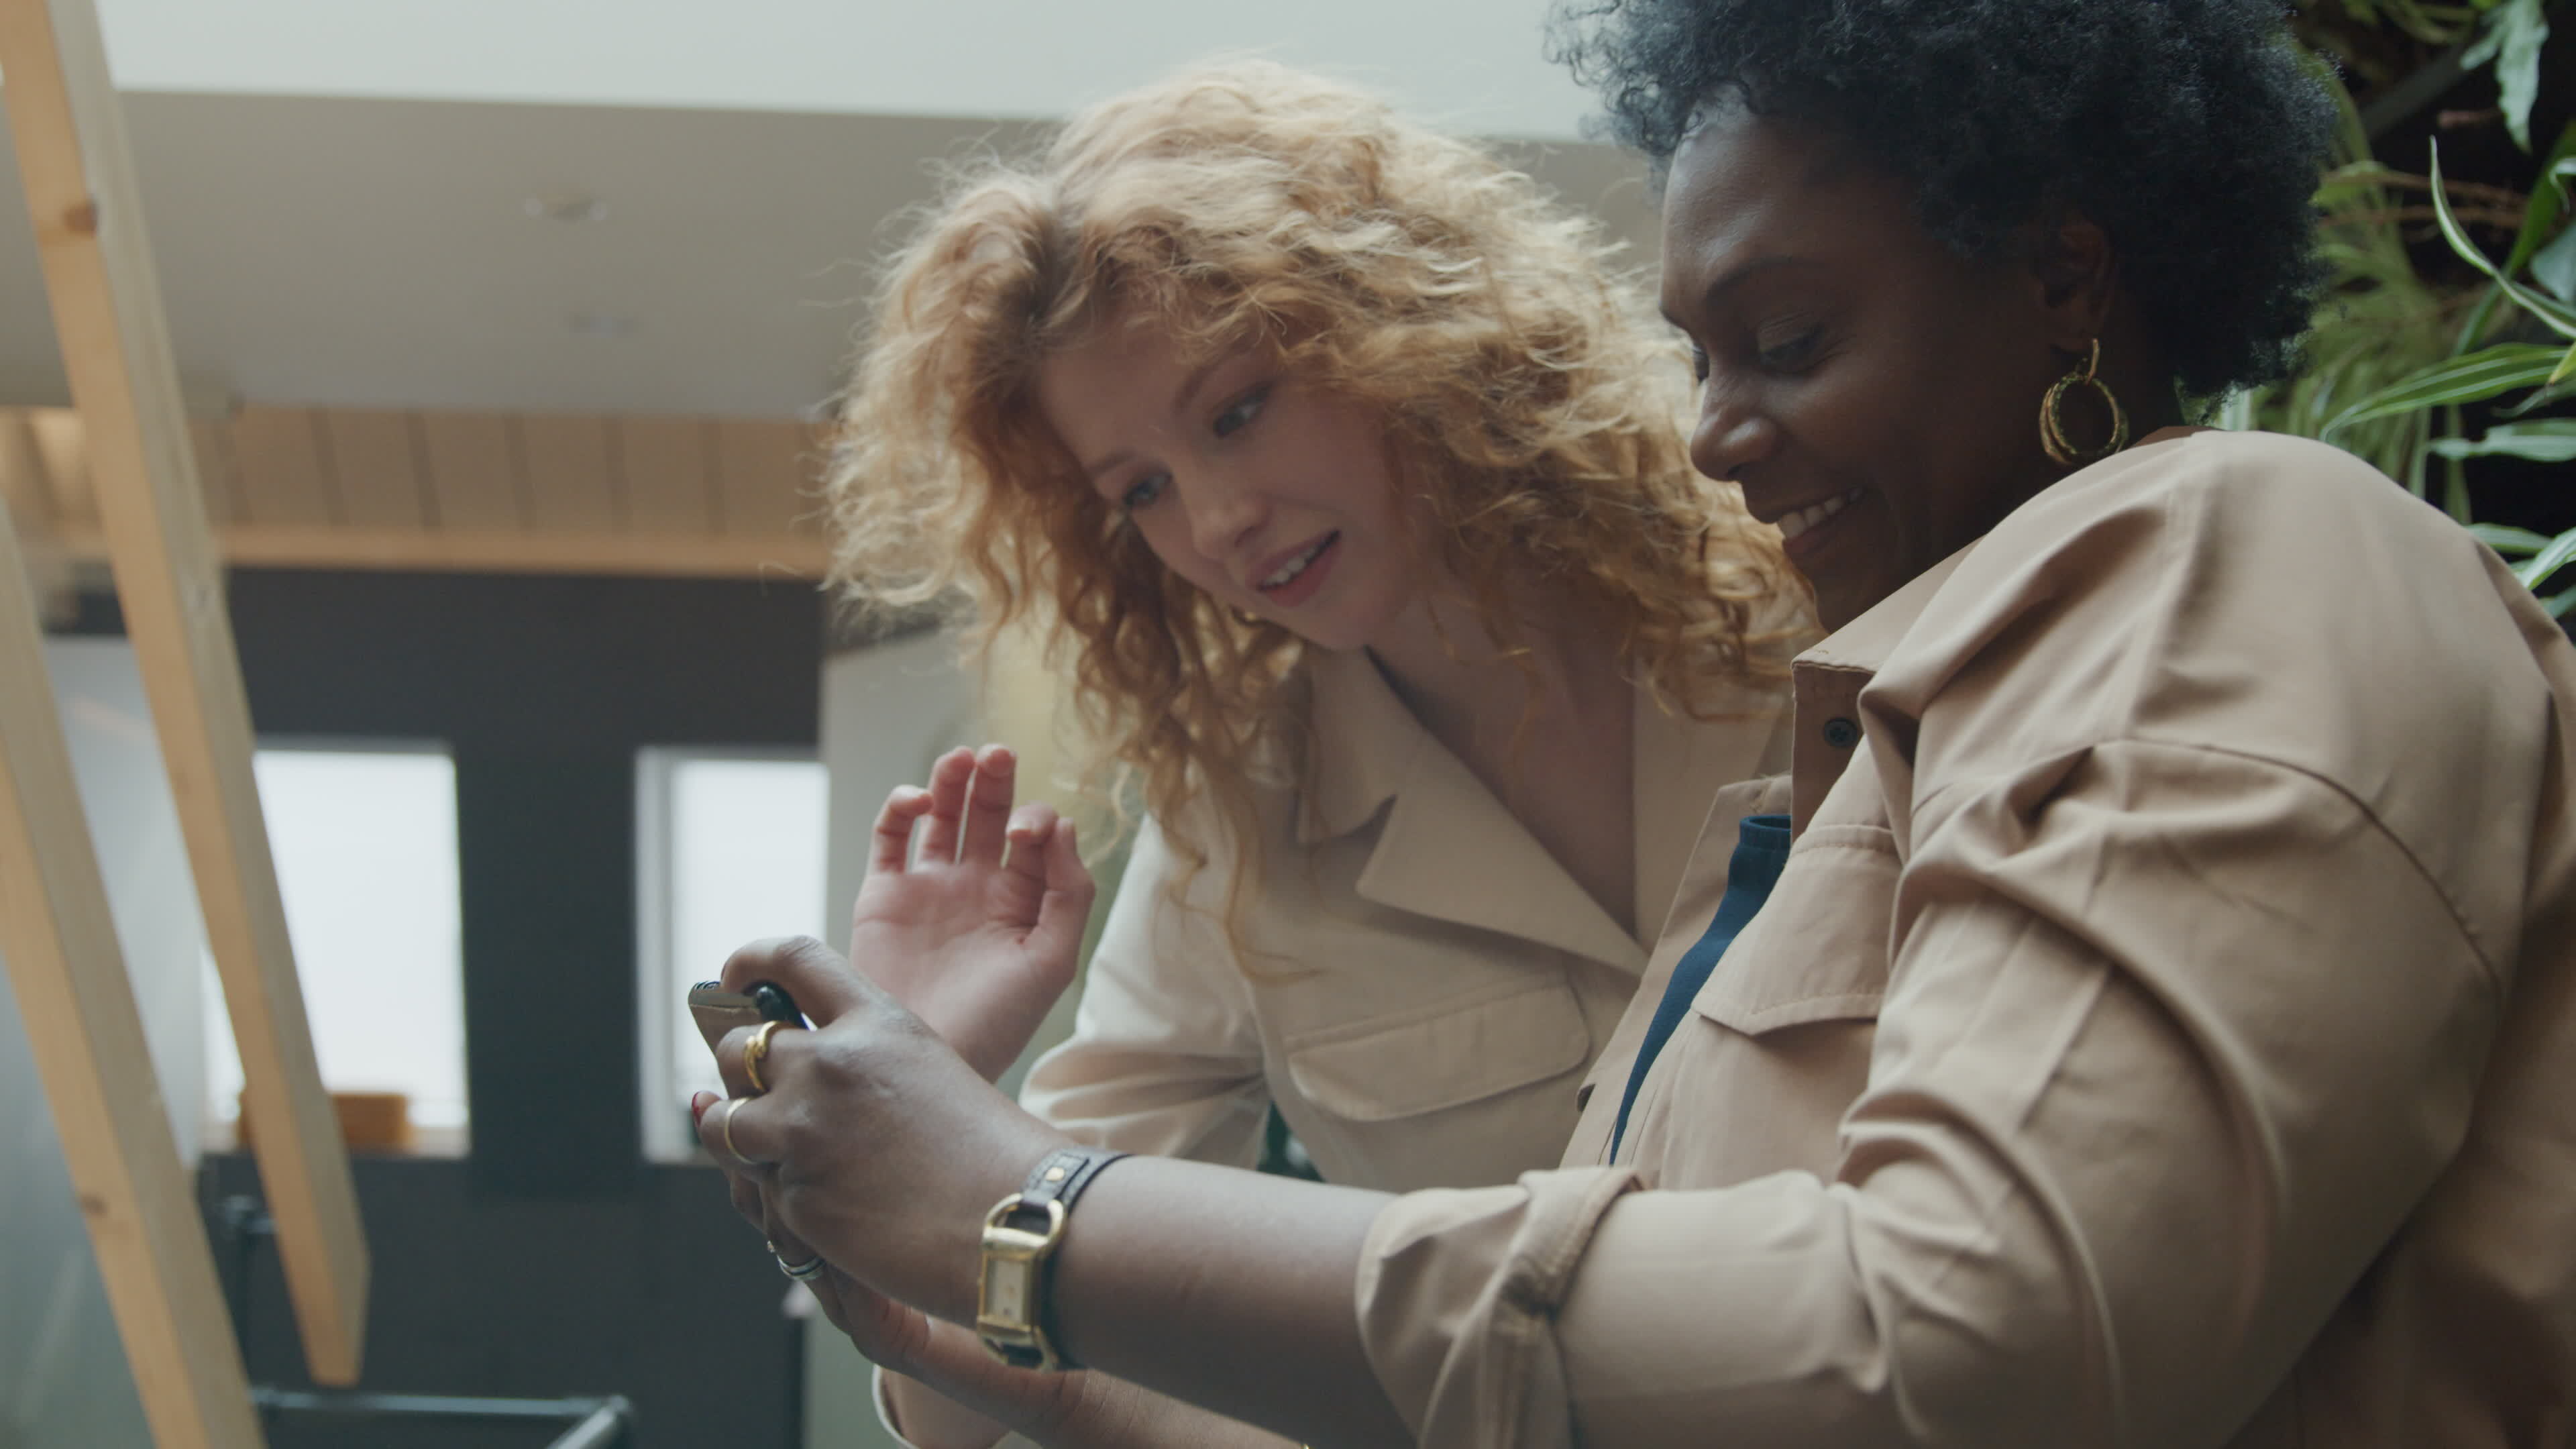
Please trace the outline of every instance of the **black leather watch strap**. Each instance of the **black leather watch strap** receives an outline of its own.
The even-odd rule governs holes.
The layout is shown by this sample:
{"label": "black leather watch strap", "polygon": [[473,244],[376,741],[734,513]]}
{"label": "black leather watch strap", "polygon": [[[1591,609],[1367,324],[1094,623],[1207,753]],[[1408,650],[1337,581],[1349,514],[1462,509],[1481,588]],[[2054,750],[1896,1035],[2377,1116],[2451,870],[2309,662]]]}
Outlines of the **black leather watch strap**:
{"label": "black leather watch strap", "polygon": [[[1019,1201],[1001,1220],[1003,1226],[1044,1233],[1051,1219],[1046,1205],[1051,1201],[1060,1205],[1070,1229],[1070,1214],[1076,1200],[1106,1166],[1131,1154],[1079,1146],[1056,1149],[1034,1166],[1022,1189]],[[1055,1355],[1055,1367],[1068,1370],[1081,1367],[1062,1355],[1056,1330],[1051,1284],[1052,1254],[1038,1271],[1051,1285],[1038,1289],[1036,1318],[1044,1353]],[[1004,1358],[1025,1368],[1035,1364],[1005,1350]]]}
{"label": "black leather watch strap", "polygon": [[1006,1225],[1042,1230],[1048,1219],[1045,1204],[1051,1200],[1060,1203],[1069,1215],[1077,1198],[1108,1164],[1131,1154],[1079,1146],[1059,1148],[1040,1161],[1032,1170],[1021,1191],[1021,1203],[1004,1219]]}

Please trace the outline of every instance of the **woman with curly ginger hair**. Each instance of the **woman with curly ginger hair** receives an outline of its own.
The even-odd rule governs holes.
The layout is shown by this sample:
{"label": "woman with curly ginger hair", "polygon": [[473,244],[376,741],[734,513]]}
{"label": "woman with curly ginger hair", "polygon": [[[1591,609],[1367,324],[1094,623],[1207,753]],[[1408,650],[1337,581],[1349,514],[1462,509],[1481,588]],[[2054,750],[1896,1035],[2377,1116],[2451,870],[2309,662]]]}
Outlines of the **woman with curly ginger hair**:
{"label": "woman with curly ginger hair", "polygon": [[[830,479],[838,584],[863,605],[898,608],[969,593],[978,637],[1033,618],[1067,664],[1091,731],[1138,782],[1149,814],[1092,967],[1074,1037],[1033,1068],[1025,1105],[1087,1142],[1248,1166],[1274,1103],[1327,1179],[1387,1190],[1496,1183],[1552,1162],[1579,1106],[1579,1089],[1634,992],[1690,846],[1721,786],[1740,815],[1786,762],[1782,685],[1805,596],[1732,490],[1697,477],[1683,452],[1684,362],[1607,259],[1593,228],[1475,146],[1431,133],[1351,88],[1266,63],[1187,72],[1079,116],[1034,168],[994,165],[961,180],[889,269],[844,413]],[[928,788],[890,799],[858,924],[919,923],[946,867],[997,860],[1013,761],[992,747],[943,759]],[[1007,971],[962,975],[911,955],[887,983],[991,1077],[1011,1062],[1070,969],[1070,909]],[[913,1387],[895,1385],[892,1416],[919,1442],[976,1442]],[[1011,838],[1039,885],[1048,829],[1033,810]],[[1059,895],[1079,888],[1056,849]],[[919,865],[904,844],[925,820]]]}

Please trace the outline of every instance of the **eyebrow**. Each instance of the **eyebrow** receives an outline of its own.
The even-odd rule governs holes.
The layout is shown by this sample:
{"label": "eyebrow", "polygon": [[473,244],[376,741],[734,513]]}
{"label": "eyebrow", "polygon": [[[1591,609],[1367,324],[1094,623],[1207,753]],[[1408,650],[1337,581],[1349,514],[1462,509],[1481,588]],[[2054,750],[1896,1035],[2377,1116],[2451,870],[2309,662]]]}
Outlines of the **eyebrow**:
{"label": "eyebrow", "polygon": [[[1185,413],[1213,373],[1237,354],[1224,354],[1209,360],[1192,369],[1182,380],[1174,395],[1170,410],[1174,417]],[[1133,460],[1135,455],[1131,450],[1120,449],[1084,467],[1085,480],[1096,482],[1100,476]]]}
{"label": "eyebrow", "polygon": [[[1700,296],[1699,305],[1703,311],[1710,309],[1726,294],[1758,275],[1785,267],[1806,267],[1820,264],[1816,258],[1786,253],[1771,253],[1750,260],[1735,267],[1708,286]],[[1668,307],[1659,307],[1659,313],[1669,325],[1687,330]]]}

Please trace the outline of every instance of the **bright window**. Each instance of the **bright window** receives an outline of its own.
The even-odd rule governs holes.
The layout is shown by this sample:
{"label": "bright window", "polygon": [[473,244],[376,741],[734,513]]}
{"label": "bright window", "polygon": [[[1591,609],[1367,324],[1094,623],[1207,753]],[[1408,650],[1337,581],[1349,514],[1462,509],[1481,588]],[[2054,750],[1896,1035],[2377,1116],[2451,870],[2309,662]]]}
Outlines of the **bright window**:
{"label": "bright window", "polygon": [[[424,1147],[461,1147],[467,1121],[454,763],[441,748],[261,748],[253,765],[322,1079],[334,1091],[396,1091],[408,1095],[410,1117]],[[206,964],[210,1112],[220,1124],[235,1121],[244,1077],[211,959]]]}
{"label": "bright window", "polygon": [[760,937],[824,933],[827,778],[825,767],[809,759],[710,754],[654,748],[639,759],[639,942],[642,946],[643,1130],[647,1154],[658,1160],[685,1160],[695,1148],[686,1106],[693,1091],[723,1091],[713,1060],[683,1004],[689,986],[716,976],[734,949]]}

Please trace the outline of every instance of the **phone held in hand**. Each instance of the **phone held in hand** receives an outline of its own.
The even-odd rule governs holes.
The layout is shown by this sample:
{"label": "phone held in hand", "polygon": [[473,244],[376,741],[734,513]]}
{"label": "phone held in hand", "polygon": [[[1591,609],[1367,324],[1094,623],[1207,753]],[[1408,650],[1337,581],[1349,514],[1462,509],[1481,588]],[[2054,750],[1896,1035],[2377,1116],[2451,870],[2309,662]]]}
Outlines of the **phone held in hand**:
{"label": "phone held in hand", "polygon": [[796,1028],[809,1025],[787,990],[767,981],[754,983],[747,992],[733,992],[714,980],[695,984],[687,994],[688,1007],[710,1049],[714,1049],[727,1033],[739,1027],[755,1026],[764,1021],[777,1021]]}

